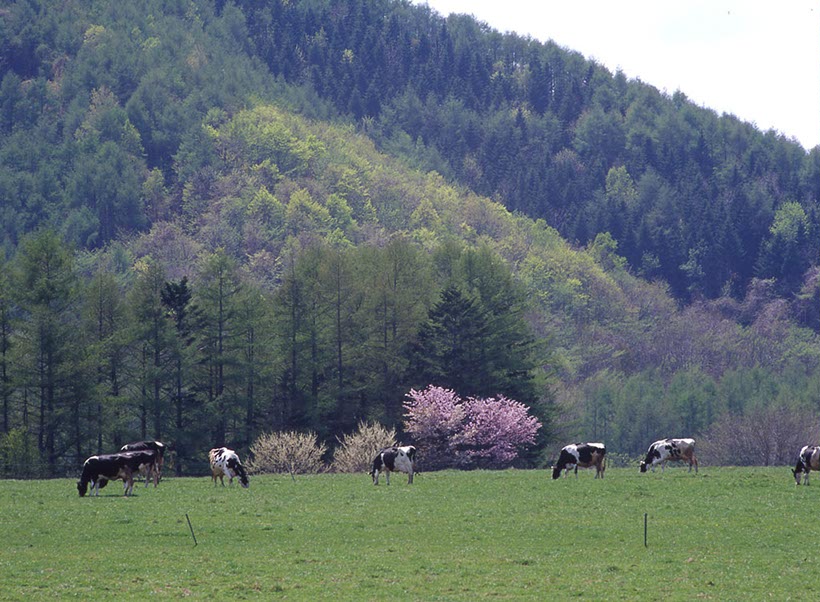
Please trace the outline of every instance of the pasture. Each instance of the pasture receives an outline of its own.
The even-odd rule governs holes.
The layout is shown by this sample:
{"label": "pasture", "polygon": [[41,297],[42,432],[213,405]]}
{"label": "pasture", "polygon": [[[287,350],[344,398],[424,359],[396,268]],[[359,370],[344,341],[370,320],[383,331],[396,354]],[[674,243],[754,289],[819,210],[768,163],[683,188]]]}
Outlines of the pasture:
{"label": "pasture", "polygon": [[[165,478],[157,490],[137,484],[132,498],[122,498],[122,483],[109,483],[98,498],[78,498],[74,480],[0,481],[0,508],[4,541],[0,551],[0,598],[6,600],[69,599],[144,599],[377,600],[547,600],[820,599],[820,573],[815,555],[819,538],[820,477],[814,485],[796,487],[788,468],[703,468],[698,476],[678,467],[642,475],[636,469],[607,469],[605,480],[594,480],[592,470],[552,482],[549,471],[492,471],[420,473],[411,487],[403,474],[375,488],[366,475],[252,476],[250,489],[213,487],[210,478]],[[643,515],[648,512],[648,547],[644,547]],[[199,544],[195,546],[184,514],[190,518]]]}

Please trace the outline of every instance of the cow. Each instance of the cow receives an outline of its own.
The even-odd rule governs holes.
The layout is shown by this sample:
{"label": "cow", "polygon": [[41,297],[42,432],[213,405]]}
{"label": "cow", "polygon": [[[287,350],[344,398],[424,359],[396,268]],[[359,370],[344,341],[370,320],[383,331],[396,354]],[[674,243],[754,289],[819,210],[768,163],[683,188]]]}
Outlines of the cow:
{"label": "cow", "polygon": [[806,445],[800,451],[795,468],[792,472],[798,486],[801,482],[801,476],[803,476],[803,484],[809,485],[809,474],[811,470],[820,470],[820,446],[814,446]]}
{"label": "cow", "polygon": [[215,486],[218,477],[224,487],[224,476],[229,476],[229,485],[232,485],[233,479],[238,476],[241,485],[245,488],[249,488],[249,481],[248,476],[236,452],[225,447],[211,449],[209,452],[209,458],[213,482]]}
{"label": "cow", "polygon": [[695,440],[691,438],[669,438],[653,442],[649,448],[646,457],[640,464],[640,472],[644,474],[649,466],[654,470],[654,466],[660,462],[663,473],[667,461],[687,461],[689,464],[689,472],[691,472],[693,465],[696,473],[698,472],[698,464],[694,448],[695,444]]}
{"label": "cow", "polygon": [[80,497],[84,497],[91,483],[91,495],[99,496],[99,490],[106,485],[108,480],[123,480],[125,496],[131,495],[133,488],[133,474],[145,470],[152,470],[157,460],[157,453],[152,450],[125,452],[113,454],[91,456],[84,462],[82,474],[77,486]]}
{"label": "cow", "polygon": [[596,471],[595,478],[603,478],[605,470],[605,459],[606,449],[604,443],[578,443],[568,445],[562,448],[557,463],[551,468],[553,469],[552,478],[557,480],[560,476],[562,471],[565,471],[565,477],[573,467],[577,479],[578,468],[588,468],[595,467]]}
{"label": "cow", "polygon": [[378,485],[379,473],[384,472],[388,486],[390,481],[390,473],[394,471],[403,472],[409,475],[408,484],[412,484],[415,470],[415,464],[416,448],[413,446],[394,446],[383,449],[379,452],[373,461],[371,473],[374,485]]}
{"label": "cow", "polygon": [[142,441],[130,443],[122,446],[120,452],[154,450],[157,454],[156,470],[146,471],[146,477],[145,486],[147,487],[153,476],[154,485],[156,488],[161,477],[161,473],[164,462],[164,455],[166,447],[163,443],[153,440]]}

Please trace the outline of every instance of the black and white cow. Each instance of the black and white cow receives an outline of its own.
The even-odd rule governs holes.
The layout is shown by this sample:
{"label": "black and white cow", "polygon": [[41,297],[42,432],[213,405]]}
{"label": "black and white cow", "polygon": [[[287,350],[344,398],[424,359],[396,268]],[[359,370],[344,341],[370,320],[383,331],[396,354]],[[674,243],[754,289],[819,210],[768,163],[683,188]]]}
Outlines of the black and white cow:
{"label": "black and white cow", "polygon": [[145,485],[147,488],[149,481],[153,478],[155,488],[161,477],[161,473],[164,462],[164,455],[166,447],[163,443],[153,440],[147,440],[126,444],[121,447],[121,452],[135,451],[154,450],[157,455],[156,470],[146,471],[146,478]]}
{"label": "black and white cow", "polygon": [[558,479],[563,471],[565,471],[565,477],[574,467],[576,479],[578,468],[588,468],[595,467],[596,471],[595,478],[603,478],[605,469],[605,459],[606,449],[604,443],[579,443],[567,445],[561,450],[558,461],[553,467],[552,479]]}
{"label": "black and white cow", "polygon": [[660,463],[663,472],[668,461],[685,461],[689,463],[689,471],[691,472],[693,465],[696,473],[698,472],[698,464],[694,449],[695,445],[695,440],[691,438],[669,438],[653,442],[649,448],[646,457],[640,464],[640,472],[645,473],[648,467],[654,469],[656,464]]}
{"label": "black and white cow", "polygon": [[374,485],[378,485],[379,473],[384,471],[387,483],[389,485],[391,472],[403,472],[409,475],[408,484],[412,484],[415,470],[415,464],[416,448],[413,446],[395,446],[386,448],[379,452],[373,461],[371,473]]}
{"label": "black and white cow", "polygon": [[142,451],[124,452],[115,454],[90,456],[84,463],[82,474],[77,486],[80,497],[84,497],[88,489],[88,485],[91,484],[91,495],[99,495],[99,490],[106,485],[109,480],[117,480],[122,479],[124,484],[124,496],[131,495],[133,488],[133,475],[143,470],[152,470],[156,463],[157,453],[151,449]]}
{"label": "black and white cow", "polygon": [[245,488],[249,488],[249,478],[236,452],[225,447],[211,449],[209,452],[209,458],[213,482],[215,486],[218,477],[224,487],[224,476],[229,476],[229,485],[232,485],[233,478],[238,477],[241,485]]}
{"label": "black and white cow", "polygon": [[812,446],[806,445],[800,451],[795,468],[792,472],[798,486],[801,482],[801,476],[803,476],[803,484],[809,485],[809,474],[811,470],[820,470],[820,446]]}

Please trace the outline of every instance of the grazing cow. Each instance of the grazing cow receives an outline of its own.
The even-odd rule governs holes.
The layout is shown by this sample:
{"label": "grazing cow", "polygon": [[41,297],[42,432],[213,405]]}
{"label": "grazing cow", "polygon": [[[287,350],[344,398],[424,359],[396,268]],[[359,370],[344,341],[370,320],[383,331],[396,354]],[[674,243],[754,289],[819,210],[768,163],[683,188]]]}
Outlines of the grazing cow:
{"label": "grazing cow", "polygon": [[156,487],[161,477],[161,473],[164,462],[164,455],[166,446],[159,441],[149,440],[126,444],[121,447],[121,452],[135,451],[154,450],[157,454],[156,470],[150,470],[146,471],[146,480],[145,485],[146,487],[153,476],[154,486]]}
{"label": "grazing cow", "polygon": [[558,479],[563,471],[565,471],[565,477],[573,467],[577,478],[578,468],[588,468],[595,467],[596,471],[595,478],[603,478],[605,469],[605,459],[606,449],[604,443],[578,443],[568,445],[561,449],[558,461],[553,467],[552,479]]}
{"label": "grazing cow", "polygon": [[225,447],[211,449],[209,452],[209,458],[213,481],[215,486],[218,477],[224,487],[224,476],[229,476],[229,485],[232,485],[233,478],[238,476],[241,485],[245,488],[249,488],[249,481],[248,476],[237,454],[232,450]]}
{"label": "grazing cow", "polygon": [[697,474],[698,470],[698,464],[694,449],[695,444],[695,440],[690,438],[670,438],[657,441],[650,445],[645,459],[640,464],[640,472],[644,474],[649,466],[654,470],[654,466],[660,462],[663,473],[667,461],[687,461],[689,464],[689,471],[691,472],[693,465]]}
{"label": "grazing cow", "polygon": [[97,455],[89,457],[84,463],[82,474],[77,486],[80,497],[84,497],[91,483],[91,495],[99,495],[99,489],[105,486],[108,480],[117,480],[122,479],[124,484],[124,496],[131,495],[133,488],[133,474],[143,470],[151,470],[156,463],[157,453],[151,449],[142,451],[126,452],[107,455]]}
{"label": "grazing cow", "polygon": [[809,485],[809,474],[811,470],[820,470],[820,446],[812,446],[806,445],[800,451],[795,468],[792,472],[795,478],[797,486],[801,484],[801,476],[804,475],[803,482],[805,485]]}
{"label": "grazing cow", "polygon": [[413,446],[394,446],[381,450],[374,460],[371,474],[374,485],[378,485],[379,472],[384,472],[388,486],[390,479],[390,473],[394,471],[403,472],[409,475],[408,484],[412,484],[415,470],[415,462],[416,448]]}

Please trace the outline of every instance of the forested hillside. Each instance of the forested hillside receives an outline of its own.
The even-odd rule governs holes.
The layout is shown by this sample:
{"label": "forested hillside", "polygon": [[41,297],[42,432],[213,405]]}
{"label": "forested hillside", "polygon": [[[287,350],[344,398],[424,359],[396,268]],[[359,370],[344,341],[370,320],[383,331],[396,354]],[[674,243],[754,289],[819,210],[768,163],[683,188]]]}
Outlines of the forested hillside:
{"label": "forested hillside", "polygon": [[464,15],[445,19],[426,8],[389,0],[297,3],[283,1],[239,3],[247,13],[257,55],[288,82],[308,82],[343,113],[364,121],[369,133],[388,149],[407,138],[437,152],[442,161],[431,165],[482,194],[536,218],[544,218],[567,239],[585,245],[600,232],[610,232],[633,271],[651,279],[664,279],[678,300],[726,295],[742,297],[752,277],[775,278],[780,295],[798,292],[805,270],[818,262],[820,235],[817,201],[820,197],[820,147],[807,154],[798,143],[691,104],[682,91],[667,96],[648,84],[630,80],[566,49],[509,34],[503,35]]}
{"label": "forested hillside", "polygon": [[404,394],[433,382],[464,396],[506,395],[530,405],[544,426],[537,452],[546,453],[564,437],[605,440],[612,451],[635,455],[658,437],[771,424],[795,407],[817,414],[820,308],[816,203],[820,186],[820,153],[714,113],[602,69],[569,51],[489,30],[468,17],[446,19],[404,2],[303,2],[231,3],[190,0],[26,2],[0,9],[0,202],[4,256],[0,257],[1,461],[23,455],[35,474],[71,473],[85,456],[142,436],[173,441],[179,473],[201,470],[203,448],[226,443],[244,451],[260,433],[280,429],[312,430],[330,444],[364,418],[400,427]]}

